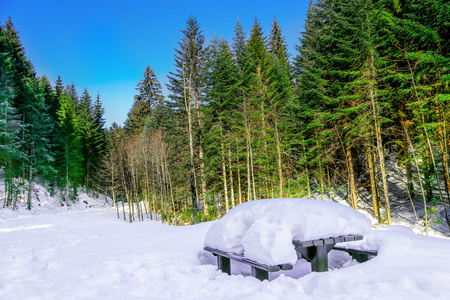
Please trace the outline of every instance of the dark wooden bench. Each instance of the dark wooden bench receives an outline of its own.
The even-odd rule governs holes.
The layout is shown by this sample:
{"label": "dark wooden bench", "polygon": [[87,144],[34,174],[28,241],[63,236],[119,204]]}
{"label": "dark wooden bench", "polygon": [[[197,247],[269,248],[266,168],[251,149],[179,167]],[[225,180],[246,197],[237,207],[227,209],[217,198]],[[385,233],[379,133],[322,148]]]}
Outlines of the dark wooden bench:
{"label": "dark wooden bench", "polygon": [[246,264],[251,266],[251,275],[261,280],[269,279],[269,272],[276,272],[282,270],[292,270],[293,268],[292,264],[269,265],[264,264],[247,259],[241,254],[226,252],[208,247],[204,247],[204,250],[212,253],[217,259],[218,269],[230,275],[231,275],[231,264],[230,259]]}
{"label": "dark wooden bench", "polygon": [[331,249],[333,250],[342,251],[349,253],[352,257],[354,259],[360,263],[361,263],[365,262],[374,257],[378,255],[378,251],[374,250],[359,250],[347,248],[340,246],[335,246]]}
{"label": "dark wooden bench", "polygon": [[[311,263],[312,271],[321,272],[328,271],[328,253],[334,248],[337,243],[344,242],[348,242],[362,240],[362,235],[346,235],[348,236],[343,236],[305,241],[299,241],[295,240],[292,242],[297,252],[301,254],[301,256]],[[251,265],[251,275],[261,280],[269,279],[269,272],[276,272],[282,270],[293,270],[293,264],[267,265],[247,259],[241,254],[231,253],[208,247],[204,247],[204,250],[213,253],[217,258],[218,269],[230,275],[231,275],[231,268],[230,259],[246,264]]]}

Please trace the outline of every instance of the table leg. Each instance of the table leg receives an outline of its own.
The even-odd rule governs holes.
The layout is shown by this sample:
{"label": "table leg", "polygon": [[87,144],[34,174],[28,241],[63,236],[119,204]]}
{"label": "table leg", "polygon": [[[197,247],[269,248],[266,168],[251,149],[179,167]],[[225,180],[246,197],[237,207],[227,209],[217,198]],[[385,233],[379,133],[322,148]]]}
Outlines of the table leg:
{"label": "table leg", "polygon": [[217,259],[218,269],[221,270],[229,275],[231,275],[231,269],[230,258],[225,257],[218,255],[217,254]]}
{"label": "table leg", "polygon": [[316,248],[315,255],[311,260],[312,271],[321,272],[329,271],[328,270],[328,249],[327,245],[317,245]]}
{"label": "table leg", "polygon": [[353,259],[354,259],[360,263],[365,262],[369,260],[369,256],[368,254],[358,253],[352,253],[351,255]]}
{"label": "table leg", "polygon": [[252,276],[253,276],[262,281],[267,279],[268,281],[269,277],[269,272],[265,270],[260,269],[253,266],[251,268],[251,272]]}

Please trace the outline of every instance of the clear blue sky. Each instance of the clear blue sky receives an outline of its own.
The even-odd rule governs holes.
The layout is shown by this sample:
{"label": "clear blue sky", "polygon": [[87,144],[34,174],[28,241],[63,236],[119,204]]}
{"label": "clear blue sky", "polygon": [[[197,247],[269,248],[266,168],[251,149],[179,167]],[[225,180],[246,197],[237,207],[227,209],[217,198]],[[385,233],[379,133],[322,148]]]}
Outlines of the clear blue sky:
{"label": "clear blue sky", "polygon": [[162,1],[128,0],[124,1],[86,0],[69,1],[53,0],[0,0],[0,21],[2,25],[10,16],[38,76],[47,75],[53,85],[59,74],[65,84],[74,82],[80,95],[86,87],[94,100],[99,92],[105,111],[106,126],[114,122],[122,125],[132,105],[136,85],[142,77],[143,70],[148,64],[154,70],[163,87],[163,92],[166,96],[165,82],[169,71],[173,70],[173,54],[182,36],[181,30],[185,28],[186,21],[190,15],[196,17],[207,41],[216,33],[231,42],[236,19],[239,17],[248,36],[256,16],[260,22],[266,35],[270,33],[272,21],[276,17],[287,42],[291,55],[295,55],[294,46],[298,44],[298,39],[302,30],[308,4],[308,0],[286,1],[247,1],[243,0],[215,1]]}

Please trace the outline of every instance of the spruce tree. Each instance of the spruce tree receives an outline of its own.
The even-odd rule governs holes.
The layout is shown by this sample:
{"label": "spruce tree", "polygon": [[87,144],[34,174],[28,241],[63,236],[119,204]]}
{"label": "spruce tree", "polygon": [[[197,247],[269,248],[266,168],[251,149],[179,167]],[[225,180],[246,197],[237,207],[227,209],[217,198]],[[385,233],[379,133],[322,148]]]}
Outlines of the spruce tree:
{"label": "spruce tree", "polygon": [[274,18],[271,33],[269,39],[269,52],[273,53],[278,59],[278,60],[287,65],[288,64],[289,56],[287,52],[287,48],[285,40],[281,33],[281,29],[278,23],[276,18]]}
{"label": "spruce tree", "polygon": [[84,172],[83,181],[83,185],[87,187],[92,185],[91,178],[93,173],[95,169],[92,161],[93,157],[97,152],[94,138],[96,129],[93,117],[92,105],[92,101],[91,97],[86,89],[85,89],[79,100],[79,103],[77,109],[77,118],[79,122],[80,126],[80,139],[82,147],[83,161],[84,166],[83,167]]}
{"label": "spruce tree", "polygon": [[[205,62],[206,99],[208,104],[205,108],[205,117],[207,126],[205,129],[206,152],[208,158],[216,158],[220,157],[222,159],[208,159],[207,164],[211,179],[216,187],[223,187],[226,212],[231,207],[236,206],[233,190],[233,169],[235,169],[232,163],[234,159],[236,150],[234,148],[235,140],[234,131],[239,122],[239,118],[237,113],[240,103],[237,97],[239,86],[239,70],[227,42],[222,38],[215,38],[209,47]],[[216,174],[222,174],[222,181],[216,181]],[[230,183],[226,182],[229,177]],[[227,192],[230,187],[230,194]],[[231,201],[228,200],[231,195]]]}
{"label": "spruce tree", "polygon": [[28,181],[27,209],[31,209],[31,202],[32,186],[37,176],[41,178],[48,178],[53,174],[54,170],[52,166],[54,156],[51,150],[50,139],[53,129],[53,123],[47,111],[48,107],[45,103],[45,90],[41,89],[36,79],[30,77],[26,83],[29,100],[24,108],[24,119],[27,120],[26,129],[23,134],[23,137],[26,142],[24,146],[26,153],[25,163],[23,167],[23,175]]}
{"label": "spruce tree", "polygon": [[13,69],[11,62],[11,57],[7,54],[8,42],[3,30],[3,26],[0,26],[0,168],[4,171],[5,191],[5,197],[3,206],[15,206],[18,199],[18,188],[13,179],[20,175],[18,166],[20,161],[24,156],[22,145],[23,142],[19,135],[23,129],[23,125],[13,105],[13,92],[14,92],[12,79]]}
{"label": "spruce tree", "polygon": [[[202,71],[203,67],[204,50],[203,46],[204,42],[204,36],[195,18],[191,16],[186,23],[186,29],[182,30],[183,36],[179,43],[179,49],[175,49],[175,71],[168,74],[169,83],[167,86],[170,93],[171,105],[177,112],[176,120],[180,121],[179,133],[185,135],[187,134],[187,143],[182,142],[177,144],[187,144],[187,148],[174,150],[177,153],[184,153],[188,152],[189,161],[183,161],[190,166],[190,174],[184,176],[192,179],[186,181],[192,186],[193,210],[196,211],[196,205],[201,203],[203,207],[203,214],[208,216],[208,210],[206,200],[206,184],[204,170],[203,118],[201,110],[203,93]],[[199,176],[197,176],[197,164],[199,167]],[[180,130],[187,127],[187,131]],[[181,135],[177,138],[186,138]]]}
{"label": "spruce tree", "polygon": [[264,33],[262,28],[260,24],[255,17],[254,25],[251,31],[250,39],[248,40],[247,47],[247,52],[249,56],[254,62],[256,69],[253,71],[260,74],[265,67],[266,62],[267,50],[266,38],[264,37]]}
{"label": "spruce tree", "polygon": [[236,22],[234,32],[235,34],[232,39],[233,39],[232,49],[237,63],[241,70],[242,71],[243,66],[246,53],[246,33],[243,28],[243,26],[239,19],[237,19]]}
{"label": "spruce tree", "polygon": [[97,96],[95,102],[92,109],[92,123],[93,121],[92,143],[91,141],[93,151],[90,158],[91,166],[91,172],[90,177],[93,182],[93,184],[97,184],[97,188],[101,187],[98,176],[101,172],[101,167],[103,156],[107,149],[107,145],[106,134],[104,126],[106,121],[103,119],[104,109],[101,102],[99,93]]}
{"label": "spruce tree", "polygon": [[14,93],[13,104],[19,114],[22,114],[27,101],[27,88],[26,86],[27,78],[35,78],[35,72],[32,64],[26,56],[24,48],[20,40],[19,33],[15,28],[10,17],[8,19],[3,27],[3,34],[6,39],[6,45],[5,50],[10,58],[13,71],[11,79],[14,89]]}
{"label": "spruce tree", "polygon": [[140,93],[134,97],[135,100],[126,120],[124,128],[128,135],[139,134],[142,130],[147,118],[151,116],[152,111],[157,104],[163,101],[162,88],[158,80],[154,71],[148,65],[144,71],[144,78],[139,81],[136,88]]}
{"label": "spruce tree", "polygon": [[74,104],[73,91],[70,87],[64,90],[62,96],[58,112],[58,125],[59,129],[58,136],[58,151],[56,154],[56,168],[58,172],[58,186],[63,189],[62,198],[64,201],[75,200],[78,186],[82,184],[84,172],[83,167],[83,160],[80,123],[76,114],[76,108]]}
{"label": "spruce tree", "polygon": [[21,176],[23,180],[28,179],[27,193],[27,207],[31,210],[31,199],[32,185],[36,178],[36,175],[44,176],[52,173],[51,163],[53,159],[50,147],[49,137],[52,132],[52,124],[48,112],[48,107],[45,100],[52,95],[47,86],[40,86],[36,78],[33,66],[26,56],[17,31],[9,18],[3,27],[2,34],[6,39],[3,39],[2,46],[7,54],[11,62],[11,80],[14,91],[14,95],[12,99],[12,103],[23,124],[20,136],[23,156],[18,167],[21,172]]}

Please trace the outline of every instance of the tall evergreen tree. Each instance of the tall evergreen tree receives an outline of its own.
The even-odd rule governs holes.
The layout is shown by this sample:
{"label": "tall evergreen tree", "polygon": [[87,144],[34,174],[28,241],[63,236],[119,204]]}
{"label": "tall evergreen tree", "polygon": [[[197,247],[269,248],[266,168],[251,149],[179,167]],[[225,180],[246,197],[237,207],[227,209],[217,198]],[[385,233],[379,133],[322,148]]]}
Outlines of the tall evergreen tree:
{"label": "tall evergreen tree", "polygon": [[58,151],[56,154],[56,168],[59,175],[58,185],[65,190],[61,196],[65,201],[74,200],[77,194],[77,187],[83,183],[83,177],[84,173],[83,166],[82,143],[80,138],[81,134],[80,124],[76,112],[76,108],[73,102],[73,91],[69,85],[69,89],[63,91],[63,92],[58,113],[59,118],[58,121],[59,132],[58,141]]}
{"label": "tall evergreen tree", "polygon": [[26,96],[27,92],[26,81],[27,83],[27,78],[35,78],[35,72],[32,64],[26,56],[24,48],[20,40],[19,33],[15,28],[10,18],[9,17],[4,26],[3,34],[6,39],[6,51],[11,60],[11,64],[13,69],[11,80],[14,88],[14,93],[13,104],[19,114],[22,114],[27,100]]}
{"label": "tall evergreen tree", "polygon": [[107,142],[105,128],[104,129],[105,121],[103,118],[104,113],[104,109],[101,102],[99,93],[97,96],[94,104],[92,110],[93,131],[92,138],[92,146],[93,152],[90,159],[91,161],[91,178],[97,186],[98,189],[100,184],[101,187],[101,182],[99,182],[98,174],[101,173],[101,165],[104,153],[107,149]]}
{"label": "tall evergreen tree", "polygon": [[80,98],[77,110],[77,118],[79,122],[80,128],[80,139],[82,148],[83,160],[84,167],[83,165],[84,174],[83,185],[87,187],[92,185],[91,177],[94,170],[93,160],[97,150],[95,146],[95,142],[94,138],[96,130],[93,115],[92,99],[86,88]]}
{"label": "tall evergreen tree", "polygon": [[288,63],[289,56],[287,52],[287,48],[285,39],[282,35],[281,33],[281,29],[276,18],[274,18],[271,33],[269,39],[269,51],[275,55],[278,59],[280,61],[285,64],[289,64]]}
{"label": "tall evergreen tree", "polygon": [[[201,112],[203,89],[202,75],[204,51],[204,37],[196,19],[192,16],[187,20],[186,29],[182,30],[183,36],[175,55],[175,72],[170,72],[169,79],[168,89],[170,93],[169,97],[173,106],[178,112],[177,118],[184,121],[182,127],[187,126],[187,143],[189,154],[190,175],[194,193],[192,193],[193,199],[193,209],[196,210],[195,206],[200,198],[203,206],[203,214],[208,215],[206,199],[206,184],[204,172],[203,125],[202,121],[203,117]],[[199,193],[197,175],[197,164],[199,165],[201,194]]]}
{"label": "tall evergreen tree", "polygon": [[256,73],[261,74],[261,70],[265,68],[267,52],[266,38],[264,37],[264,33],[260,24],[258,20],[255,17],[254,25],[251,31],[250,39],[248,40],[247,47],[247,52],[250,57],[254,62],[256,69]]}
{"label": "tall evergreen tree", "polygon": [[139,81],[136,88],[140,93],[134,97],[135,100],[126,120],[124,129],[131,135],[140,133],[142,130],[147,118],[151,115],[152,111],[157,104],[163,101],[162,88],[158,80],[154,71],[148,65],[144,71],[144,78]]}
{"label": "tall evergreen tree", "polygon": [[45,96],[50,96],[50,92],[38,84],[32,64],[27,58],[18,34],[9,18],[3,27],[2,34],[6,38],[2,44],[10,58],[12,69],[11,78],[12,86],[14,90],[13,105],[21,119],[23,124],[22,131],[20,135],[23,156],[20,167],[22,179],[28,179],[28,193],[27,200],[28,208],[31,209],[31,199],[32,185],[37,174],[43,175],[51,173],[51,163],[53,159],[50,149],[49,137],[51,133],[52,127],[47,110],[48,108],[45,102]]}
{"label": "tall evergreen tree", "polygon": [[25,110],[23,114],[27,120],[26,129],[24,133],[26,156],[25,164],[23,170],[23,175],[28,181],[27,208],[31,209],[32,184],[36,180],[36,176],[43,178],[47,178],[54,173],[52,165],[54,158],[50,145],[50,138],[53,128],[53,123],[47,111],[48,107],[45,103],[45,90],[42,90],[35,78],[29,78],[27,82],[27,87],[29,100],[24,108]]}
{"label": "tall evergreen tree", "polygon": [[[232,172],[233,167],[232,162],[231,151],[235,152],[232,146],[235,142],[233,135],[235,127],[239,122],[237,113],[239,105],[237,96],[239,87],[239,70],[227,42],[223,39],[215,38],[210,46],[206,57],[205,66],[207,70],[205,76],[207,86],[206,91],[206,98],[208,103],[205,116],[207,126],[205,134],[207,155],[210,158],[221,157],[221,160],[213,159],[208,160],[208,166],[210,170],[210,176],[215,179],[217,174],[222,174],[222,183],[220,184],[224,189],[225,208],[227,212],[230,207],[236,206],[234,198]],[[230,195],[228,193],[228,185],[230,188]],[[227,179],[229,176],[230,181],[229,185]],[[230,176],[227,175],[227,168],[229,172]],[[228,199],[231,194],[231,201]]]}
{"label": "tall evergreen tree", "polygon": [[24,156],[20,134],[23,130],[23,125],[13,106],[13,96],[14,91],[12,79],[13,69],[11,62],[11,58],[8,54],[7,50],[8,46],[8,41],[4,33],[3,26],[0,26],[0,168],[4,171],[5,191],[5,199],[3,206],[14,206],[17,199],[18,190],[12,178],[20,175],[18,166],[20,161]]}
{"label": "tall evergreen tree", "polygon": [[232,49],[238,65],[239,66],[241,67],[241,71],[243,65],[246,53],[246,33],[243,28],[243,26],[239,19],[237,19],[236,22],[234,32],[235,34],[232,39],[233,39]]}

